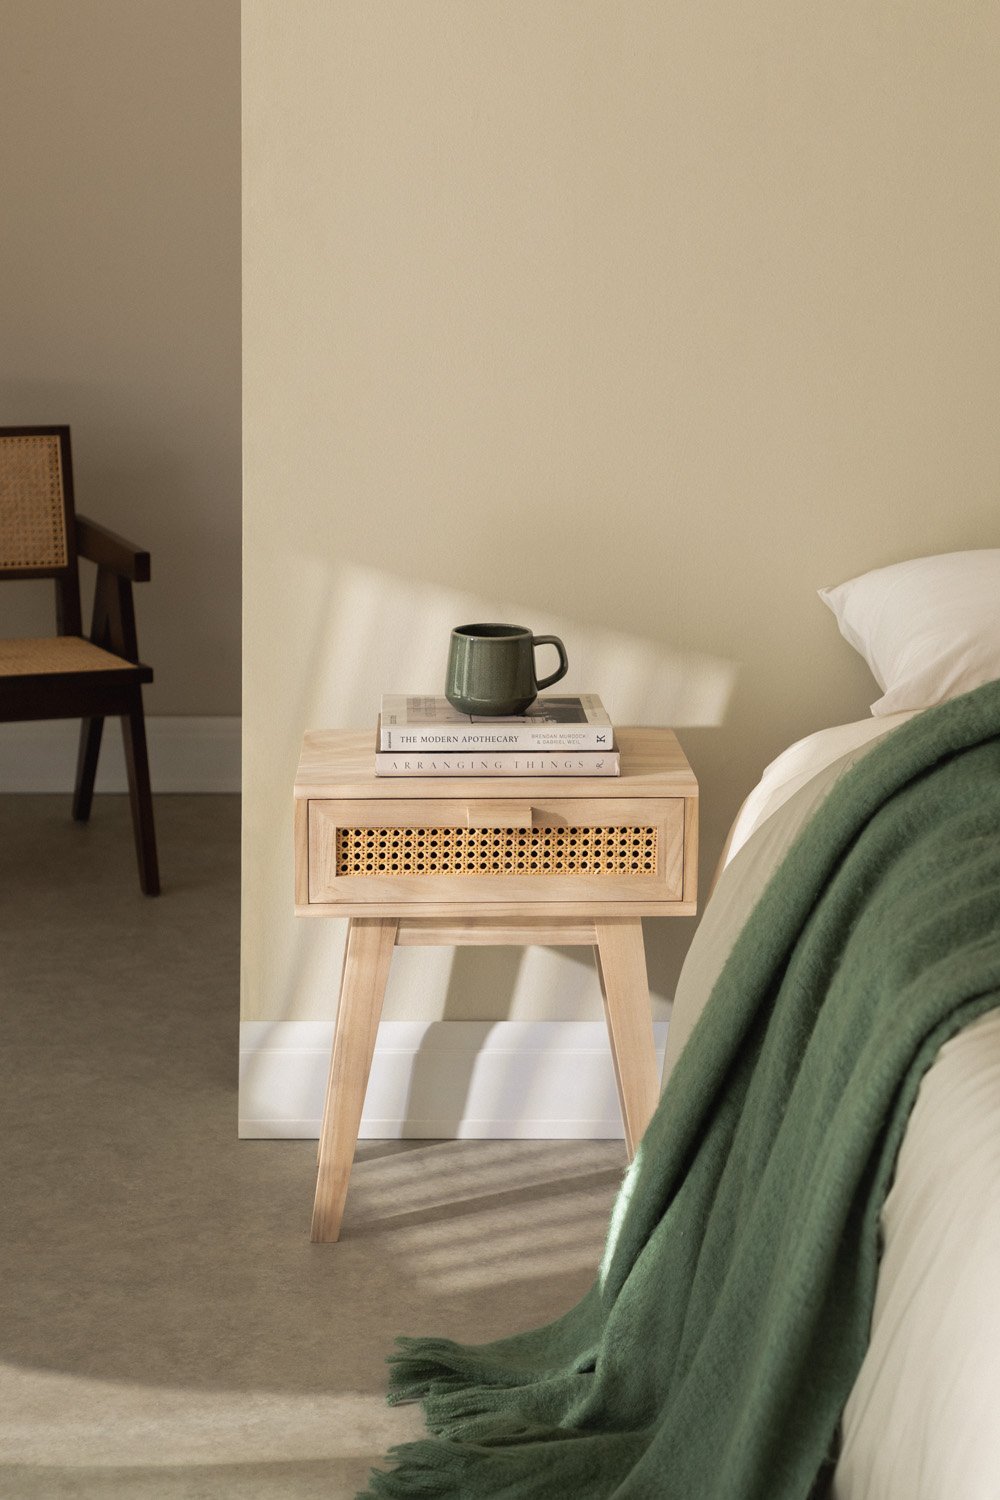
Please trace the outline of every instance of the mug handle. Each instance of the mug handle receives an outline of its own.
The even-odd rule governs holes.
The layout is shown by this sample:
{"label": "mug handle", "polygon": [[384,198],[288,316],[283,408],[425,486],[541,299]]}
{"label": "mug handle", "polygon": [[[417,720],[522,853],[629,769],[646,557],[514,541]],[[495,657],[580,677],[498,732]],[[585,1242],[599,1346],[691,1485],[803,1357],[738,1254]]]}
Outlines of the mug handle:
{"label": "mug handle", "polygon": [[557,670],[549,676],[541,680],[536,680],[536,687],[539,691],[552,685],[565,676],[568,670],[568,660],[565,648],[561,640],[557,637],[549,635],[532,636],[532,645],[533,649],[542,644],[550,644],[555,646],[559,654],[560,664]]}

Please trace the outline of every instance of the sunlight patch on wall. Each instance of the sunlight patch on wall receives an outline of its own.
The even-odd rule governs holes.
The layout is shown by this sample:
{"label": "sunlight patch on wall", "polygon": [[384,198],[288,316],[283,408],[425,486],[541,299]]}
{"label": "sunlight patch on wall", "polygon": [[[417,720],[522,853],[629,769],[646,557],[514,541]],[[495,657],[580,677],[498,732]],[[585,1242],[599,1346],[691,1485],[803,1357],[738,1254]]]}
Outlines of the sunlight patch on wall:
{"label": "sunlight patch on wall", "polygon": [[[276,590],[267,600],[269,631],[259,634],[245,690],[244,1018],[320,1019],[334,1014],[345,928],[341,922],[295,920],[292,915],[291,789],[304,731],[323,728],[370,728],[374,747],[376,717],[382,692],[441,694],[451,628],[479,620],[508,620],[565,640],[571,668],[559,690],[600,692],[614,722],[699,727],[720,725],[726,717],[739,668],[730,660],[678,649],[662,641],[547,613],[541,603],[446,588],[300,547],[291,558],[295,587]],[[553,950],[531,950],[530,962],[509,971],[487,950],[475,960],[479,986],[467,969],[455,968],[452,949],[405,949],[394,956],[385,1005],[385,1018],[478,1017],[532,1019],[600,1015],[597,981],[576,962]],[[551,648],[540,648],[539,671],[548,672]],[[248,582],[248,611],[264,582]],[[657,975],[649,974],[656,998]]]}
{"label": "sunlight patch on wall", "polygon": [[[301,558],[297,599],[314,623],[310,705],[321,717],[308,727],[345,727],[373,723],[381,692],[441,694],[450,633],[454,626],[483,620],[506,621],[527,626],[537,633],[560,635],[567,648],[571,669],[556,691],[597,691],[616,723],[667,724],[678,727],[722,724],[736,682],[737,664],[706,654],[680,650],[665,642],[552,614],[535,602],[447,589],[352,563],[339,564],[330,575],[314,557]],[[550,649],[540,648],[537,665],[544,676],[555,664]]]}

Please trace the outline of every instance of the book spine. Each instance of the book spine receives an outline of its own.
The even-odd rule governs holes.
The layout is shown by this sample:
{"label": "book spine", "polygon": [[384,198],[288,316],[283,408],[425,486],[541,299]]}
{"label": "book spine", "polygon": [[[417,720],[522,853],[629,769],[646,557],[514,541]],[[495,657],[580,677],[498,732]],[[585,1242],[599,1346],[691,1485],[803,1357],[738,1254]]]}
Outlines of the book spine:
{"label": "book spine", "polygon": [[553,754],[505,752],[483,754],[461,753],[440,754],[375,752],[375,771],[378,776],[440,777],[543,776],[616,776],[620,774],[620,759],[618,751],[573,753],[557,752]]}
{"label": "book spine", "polygon": [[488,729],[479,732],[475,729],[445,730],[431,726],[396,727],[382,723],[379,749],[384,752],[452,754],[530,752],[562,752],[567,754],[580,751],[609,753],[613,747],[613,730],[609,725],[593,724],[589,725],[505,726],[502,730]]}

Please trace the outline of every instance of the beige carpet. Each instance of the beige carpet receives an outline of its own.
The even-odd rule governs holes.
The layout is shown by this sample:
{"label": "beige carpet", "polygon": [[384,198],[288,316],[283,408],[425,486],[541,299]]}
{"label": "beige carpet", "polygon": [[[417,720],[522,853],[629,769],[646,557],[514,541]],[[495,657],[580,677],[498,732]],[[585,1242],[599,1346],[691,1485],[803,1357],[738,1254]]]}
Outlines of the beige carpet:
{"label": "beige carpet", "polygon": [[337,1500],[354,1494],[385,1447],[420,1431],[418,1413],[384,1406],[384,1358],[396,1332],[434,1332],[470,1340],[493,1338],[555,1317],[587,1289],[599,1258],[607,1216],[625,1162],[622,1145],[604,1142],[366,1142],[359,1148],[342,1241],[314,1247],[307,1238],[316,1150],[313,1142],[239,1142],[236,1137],[239,806],[233,797],[164,797],[156,801],[164,895],[153,901],[139,895],[125,798],[98,797],[89,828],[71,823],[68,797],[0,797],[0,1032],[3,1180],[0,1238],[0,1495],[11,1500],[133,1500]]}

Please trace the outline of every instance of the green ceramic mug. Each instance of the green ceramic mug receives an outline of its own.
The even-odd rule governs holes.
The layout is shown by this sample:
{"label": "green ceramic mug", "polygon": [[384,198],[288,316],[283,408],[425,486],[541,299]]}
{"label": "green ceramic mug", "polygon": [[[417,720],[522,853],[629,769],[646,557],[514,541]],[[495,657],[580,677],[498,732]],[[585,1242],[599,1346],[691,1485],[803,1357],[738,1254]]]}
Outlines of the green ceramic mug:
{"label": "green ceramic mug", "polygon": [[[534,636],[528,628],[502,623],[474,623],[452,630],[448,661],[445,694],[451,705],[463,713],[492,717],[523,714],[534,701],[539,691],[559,681],[568,671],[568,660],[563,643],[555,635]],[[534,649],[541,644],[554,645],[559,655],[560,665],[554,673],[540,680],[536,679]]]}

